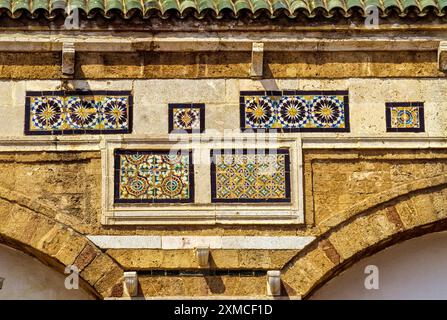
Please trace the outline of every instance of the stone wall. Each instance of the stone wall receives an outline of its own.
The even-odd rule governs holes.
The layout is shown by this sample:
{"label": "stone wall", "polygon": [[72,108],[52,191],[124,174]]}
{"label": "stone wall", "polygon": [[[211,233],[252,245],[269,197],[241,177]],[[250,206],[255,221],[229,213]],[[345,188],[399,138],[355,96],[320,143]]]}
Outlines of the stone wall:
{"label": "stone wall", "polygon": [[[58,268],[74,262],[83,263],[81,275],[86,285],[100,297],[122,296],[122,270],[138,270],[140,277],[140,295],[183,296],[229,295],[234,296],[265,296],[266,270],[281,269],[284,275],[284,293],[292,296],[308,294],[354,260],[402,239],[399,234],[408,231],[407,238],[422,232],[418,228],[430,225],[426,232],[445,227],[442,195],[444,191],[447,153],[446,134],[447,83],[438,69],[436,51],[388,53],[380,52],[265,53],[266,80],[249,80],[250,53],[78,53],[74,80],[61,79],[61,55],[57,53],[0,53],[0,60],[0,176],[1,183],[0,240],[30,253]],[[210,138],[229,129],[232,137],[245,135],[240,130],[240,90],[280,90],[349,90],[349,132],[307,132],[279,133],[277,137],[296,147],[293,151],[296,158],[293,174],[296,178],[301,169],[303,178],[297,183],[303,187],[302,194],[294,199],[303,206],[302,223],[234,224],[213,223],[190,225],[129,223],[125,225],[104,224],[104,194],[109,185],[103,185],[105,176],[109,177],[111,163],[106,161],[107,139],[115,139],[120,148],[129,147],[134,140],[141,146],[167,146],[168,134],[168,103],[205,103],[205,131],[201,136]],[[76,90],[130,90],[134,97],[132,134],[88,135],[28,136],[24,132],[26,91]],[[251,249],[211,247],[210,266],[201,275],[194,249],[182,247],[175,249],[100,246],[88,237],[94,235],[156,237],[160,236],[275,237],[308,237],[310,244],[273,250],[265,244]],[[424,102],[424,132],[386,132],[385,107],[386,102]],[[345,243],[347,233],[358,237],[359,246],[354,248]],[[208,199],[211,191],[206,190],[199,196]],[[418,200],[428,208],[426,213],[417,204]]]}
{"label": "stone wall", "polygon": [[[187,78],[191,79],[204,78],[250,78],[251,52],[237,51],[223,52],[208,52],[188,53],[182,52],[114,53],[98,53],[80,52],[76,54],[75,79],[144,79],[157,78],[170,79]],[[422,51],[370,52],[366,51],[342,52],[269,52],[265,54],[264,66],[266,78],[337,78],[368,77],[395,78],[399,77],[422,78],[427,77],[434,78],[443,76],[442,72],[438,70],[437,51]],[[2,53],[0,55],[1,79],[59,79],[63,76],[61,68],[61,53],[54,52],[30,53]]]}
{"label": "stone wall", "polygon": [[[347,150],[334,152],[330,150],[304,150],[306,221],[305,225],[258,226],[254,225],[236,226],[103,226],[100,222],[100,155],[96,152],[52,152],[2,153],[0,161],[0,175],[3,188],[25,195],[34,203],[41,203],[53,210],[43,212],[49,217],[84,235],[142,235],[149,236],[160,235],[257,236],[261,235],[276,236],[294,235],[305,236],[319,236],[329,229],[334,219],[341,221],[351,218],[350,209],[365,201],[374,201],[384,193],[394,194],[395,190],[409,190],[409,185],[439,177],[444,174],[447,156],[446,149],[432,150],[398,150]],[[202,295],[215,294],[238,295],[264,295],[265,274],[256,275],[254,279],[248,274],[210,275],[203,279],[200,275],[172,275],[169,279],[180,286],[165,287],[162,291],[153,287],[153,281],[162,281],[165,277],[158,274],[150,275],[151,270],[189,270],[198,268],[193,250],[129,249],[104,249],[124,270],[139,270],[142,278],[142,292],[151,296],[157,292],[161,295]],[[211,253],[211,270],[258,270],[283,269],[301,250],[225,250],[213,249]],[[236,287],[225,285],[220,293],[215,281],[227,284],[236,281],[246,281]],[[260,285],[254,287],[249,283],[260,280]],[[13,223],[4,225],[6,229],[16,227]],[[420,191],[421,196],[425,197],[426,191]]]}

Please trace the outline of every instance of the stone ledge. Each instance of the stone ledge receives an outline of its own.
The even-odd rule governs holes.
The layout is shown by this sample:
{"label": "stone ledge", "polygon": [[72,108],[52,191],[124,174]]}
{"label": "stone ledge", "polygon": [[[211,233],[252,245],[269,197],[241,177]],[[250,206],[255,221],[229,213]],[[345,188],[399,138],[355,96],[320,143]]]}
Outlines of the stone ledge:
{"label": "stone ledge", "polygon": [[188,249],[194,249],[201,246],[207,246],[211,249],[256,249],[277,250],[300,249],[304,248],[308,244],[316,238],[312,236],[305,237],[299,236],[281,236],[277,237],[259,236],[119,236],[97,235],[88,235],[87,238],[100,248],[105,249],[161,249],[165,250]]}

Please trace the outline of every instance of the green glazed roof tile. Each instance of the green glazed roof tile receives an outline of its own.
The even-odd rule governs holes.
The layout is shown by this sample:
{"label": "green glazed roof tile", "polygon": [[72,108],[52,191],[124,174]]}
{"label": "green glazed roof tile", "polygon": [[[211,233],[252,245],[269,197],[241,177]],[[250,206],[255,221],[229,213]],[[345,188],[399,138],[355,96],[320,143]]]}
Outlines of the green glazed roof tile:
{"label": "green glazed roof tile", "polygon": [[333,1],[328,1],[327,8],[328,12],[329,11],[340,8],[344,10],[345,8],[345,6],[344,1],[340,0],[331,0]]}
{"label": "green glazed roof tile", "polygon": [[[79,9],[87,14],[99,11],[106,15],[116,13],[128,18],[136,14],[146,17],[156,15],[167,17],[171,14],[178,14],[182,16],[193,14],[198,17],[210,14],[220,18],[224,13],[229,13],[235,17],[245,14],[251,14],[254,18],[261,13],[265,13],[272,18],[278,16],[283,15],[293,18],[299,15],[314,17],[320,16],[329,17],[336,11],[347,17],[353,14],[353,9],[364,15],[367,6],[377,6],[381,12],[381,16],[385,16],[394,12],[401,16],[405,16],[412,12],[420,16],[426,15],[429,11],[439,16],[447,15],[447,0],[68,0],[71,9]],[[64,14],[63,10],[56,9],[66,9],[67,0],[0,0],[0,14],[6,13],[13,18],[19,17],[24,13],[30,15],[37,15],[43,12],[48,18],[58,14]]]}
{"label": "green glazed roof tile", "polygon": [[[102,4],[98,4],[88,9],[90,10],[90,11],[96,8],[97,9],[106,10],[104,11],[108,12],[111,10],[118,10],[122,12],[124,11],[124,6],[121,0],[109,0]],[[101,0],[97,1],[100,2]]]}
{"label": "green glazed roof tile", "polygon": [[400,8],[398,9],[403,10],[403,8],[400,3],[399,1],[393,0],[383,0],[383,5],[385,9],[387,9],[393,7]]}
{"label": "green glazed roof tile", "polygon": [[263,10],[263,9],[271,12],[271,8],[270,1],[268,0],[256,0],[252,1],[252,12],[254,13],[258,11],[259,10]]}
{"label": "green glazed roof tile", "polygon": [[49,9],[49,1],[45,0],[35,0],[32,2],[32,6],[30,9],[31,12],[35,12],[37,10],[44,10],[48,11]]}
{"label": "green glazed roof tile", "polygon": [[245,0],[235,0],[234,5],[235,3],[235,12],[238,12],[245,9],[250,10],[252,9],[252,6],[251,6],[249,1]]}
{"label": "green glazed roof tile", "polygon": [[233,1],[229,0],[222,0],[220,1],[216,1],[217,11],[219,12],[223,10],[234,10],[234,5]]}

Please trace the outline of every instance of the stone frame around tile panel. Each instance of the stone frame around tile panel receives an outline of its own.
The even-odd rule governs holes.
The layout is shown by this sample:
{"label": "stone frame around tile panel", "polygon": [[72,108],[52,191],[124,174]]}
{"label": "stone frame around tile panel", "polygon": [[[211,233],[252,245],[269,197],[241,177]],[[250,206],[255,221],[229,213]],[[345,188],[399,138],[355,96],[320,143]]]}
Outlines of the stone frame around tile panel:
{"label": "stone frame around tile panel", "polygon": [[[290,154],[289,149],[282,148],[274,149],[277,154],[285,154],[285,165],[284,169],[285,173],[285,193],[286,197],[281,199],[268,198],[262,199],[236,198],[227,199],[217,198],[216,168],[215,158],[216,154],[216,151],[221,151],[230,150],[230,155],[243,154],[243,155],[250,154],[257,154],[256,151],[258,149],[245,149],[212,149],[210,152],[210,164],[211,186],[211,202],[214,203],[265,203],[267,202],[272,203],[291,202],[290,173]],[[254,151],[254,153],[250,153],[249,151]],[[269,154],[268,152],[265,154]]]}
{"label": "stone frame around tile panel", "polygon": [[[135,137],[131,136],[103,136],[101,144],[102,182],[102,224],[109,225],[181,225],[194,224],[198,225],[223,224],[304,224],[304,185],[302,158],[302,143],[300,137],[280,137],[273,142],[263,140],[255,148],[274,149],[284,148],[289,149],[290,157],[290,202],[224,203],[211,203],[210,166],[210,150],[215,149],[235,149],[254,148],[246,145],[249,134],[238,135],[229,141],[222,141],[216,142],[211,139],[206,142],[197,143],[198,134],[186,135],[181,141],[173,141],[168,137],[159,137],[155,138],[148,136]],[[203,162],[194,163],[194,191],[195,199],[194,203],[114,203],[114,149],[139,149],[164,150],[177,147],[177,150],[192,150],[194,160],[203,157]]]}
{"label": "stone frame around tile panel", "polygon": [[[386,132],[404,132],[402,133],[409,132],[418,133],[425,132],[425,125],[424,106],[424,102],[386,102],[385,105],[386,130]],[[397,107],[414,107],[418,108],[419,127],[410,127],[400,128],[392,127],[391,120],[391,109]]]}
{"label": "stone frame around tile panel", "polygon": [[[172,134],[185,133],[203,133],[205,130],[205,103],[168,103],[168,133]],[[183,109],[199,109],[199,129],[174,129],[174,108]]]}
{"label": "stone frame around tile panel", "polygon": [[119,197],[120,179],[120,168],[119,170],[120,164],[120,156],[124,154],[134,154],[161,155],[168,154],[171,150],[167,150],[133,149],[115,149],[114,154],[114,203],[182,203],[194,203],[194,167],[192,154],[192,150],[180,150],[181,153],[188,153],[188,163],[189,171],[188,169],[189,199],[159,199],[155,198],[147,199],[125,199]]}
{"label": "stone frame around tile panel", "polygon": [[[26,91],[25,96],[25,111],[24,134],[27,135],[72,135],[95,134],[125,134],[132,133],[133,127],[133,95],[131,90],[124,90],[122,91],[118,90],[57,90],[53,91]],[[62,97],[75,96],[96,96],[102,95],[119,96],[127,96],[128,108],[127,106],[128,115],[127,119],[128,125],[126,129],[75,129],[53,130],[31,130],[31,97],[48,96],[58,96]]]}
{"label": "stone frame around tile panel", "polygon": [[[240,128],[241,132],[256,132],[260,131],[265,132],[279,132],[288,133],[311,132],[324,132],[328,133],[333,132],[337,132],[341,133],[346,132],[350,132],[350,119],[349,96],[349,90],[283,90],[261,91],[250,91],[240,91],[239,97],[240,113]],[[242,98],[245,96],[274,96],[281,97],[287,95],[317,95],[326,96],[341,95],[343,96],[344,112],[344,118],[345,128],[247,128],[246,125],[245,100]]]}

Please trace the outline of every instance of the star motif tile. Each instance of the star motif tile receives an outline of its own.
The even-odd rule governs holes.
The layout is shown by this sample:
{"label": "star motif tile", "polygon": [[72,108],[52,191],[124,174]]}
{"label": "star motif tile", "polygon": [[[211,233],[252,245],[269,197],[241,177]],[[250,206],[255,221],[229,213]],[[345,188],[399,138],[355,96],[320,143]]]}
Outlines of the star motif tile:
{"label": "star motif tile", "polygon": [[169,133],[200,133],[204,131],[205,127],[205,104],[169,104]]}

